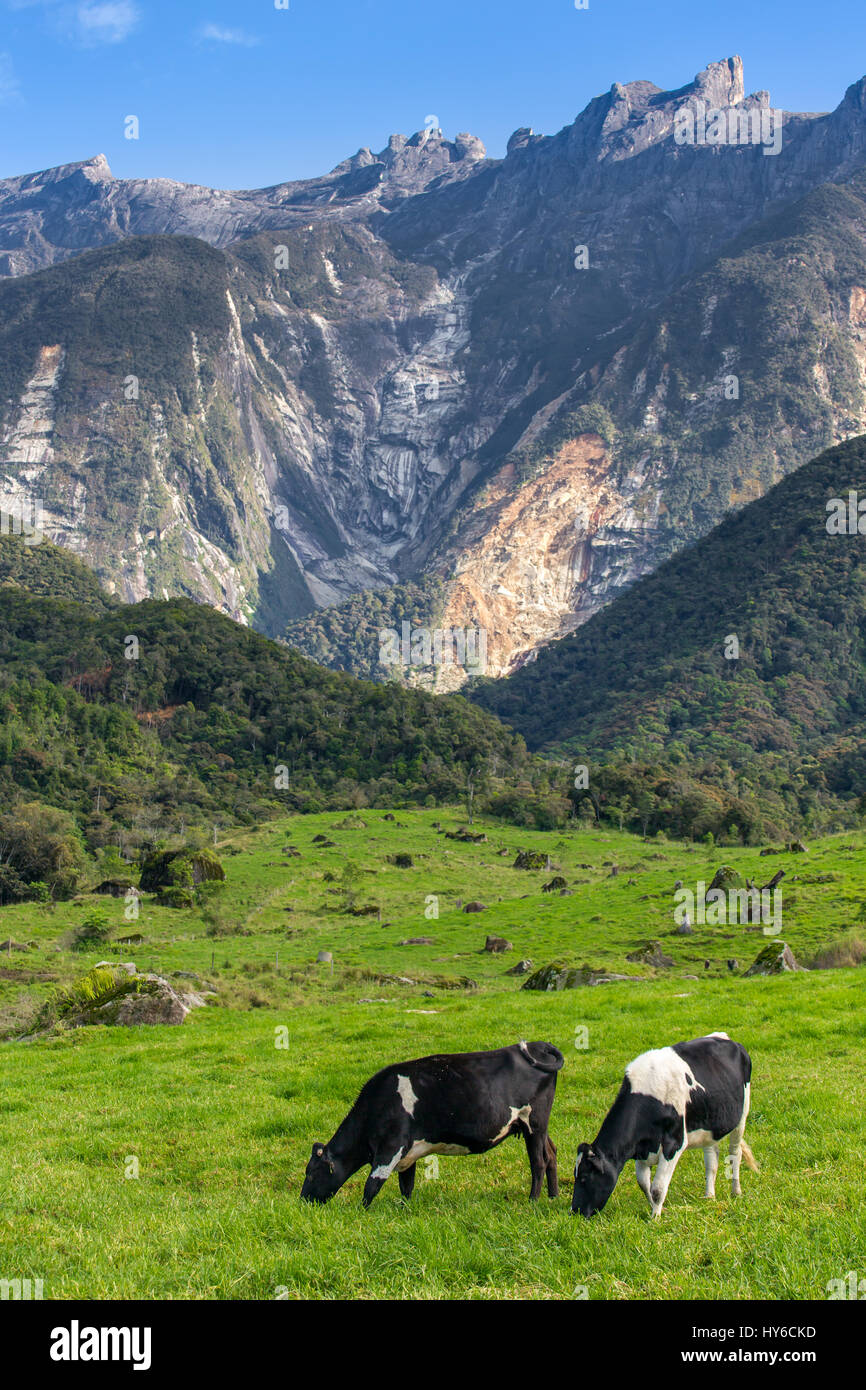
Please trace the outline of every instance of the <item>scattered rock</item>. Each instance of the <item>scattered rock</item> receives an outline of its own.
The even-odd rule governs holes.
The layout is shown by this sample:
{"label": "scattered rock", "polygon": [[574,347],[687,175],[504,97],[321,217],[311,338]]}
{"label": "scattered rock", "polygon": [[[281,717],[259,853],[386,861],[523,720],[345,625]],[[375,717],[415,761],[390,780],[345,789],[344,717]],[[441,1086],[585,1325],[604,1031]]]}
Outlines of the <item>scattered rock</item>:
{"label": "scattered rock", "polygon": [[522,869],[533,870],[550,868],[550,856],[540,852],[534,851],[519,851],[512,867],[516,869]]}
{"label": "scattered rock", "polygon": [[729,958],[726,963],[729,971],[736,971],[739,967],[739,961],[735,958]]}
{"label": "scattered rock", "polygon": [[404,939],[399,942],[399,945],[403,946],[408,945],[431,945],[435,944],[434,939],[424,936],[426,937],[416,937]]}
{"label": "scattered rock", "polygon": [[132,891],[137,897],[137,890],[131,879],[106,879],[93,889],[94,894],[111,896],[117,898],[123,898]]}
{"label": "scattered rock", "polygon": [[567,888],[567,882],[563,876],[556,876],[547,883],[542,886],[542,893],[550,893]]}
{"label": "scattered rock", "polygon": [[788,847],[789,852],[794,853],[807,853],[808,851],[804,843],[799,839],[790,843]]}
{"label": "scattered rock", "polygon": [[688,921],[684,920],[676,929],[676,934],[682,936],[689,936],[694,934],[694,930]]}
{"label": "scattered rock", "polygon": [[506,975],[513,976],[519,976],[530,973],[534,962],[530,959],[523,959],[505,972]]}
{"label": "scattered rock", "polygon": [[679,891],[683,886],[683,882],[681,879],[677,879],[674,885],[674,891]]}
{"label": "scattered rock", "polygon": [[745,977],[775,975],[787,972],[796,972],[805,970],[796,960],[790,948],[785,942],[775,941],[766,945],[759,953],[755,961],[745,972]]}
{"label": "scattered rock", "polygon": [[15,951],[27,951],[32,948],[26,944],[18,942],[10,938],[0,944],[0,952],[4,951],[8,952]]}
{"label": "scattered rock", "polygon": [[645,964],[657,969],[662,968],[671,968],[675,962],[671,957],[664,954],[661,944],[657,941],[649,941],[633,952],[627,954],[626,959],[631,962]]}
{"label": "scattered rock", "polygon": [[722,865],[716,872],[706,892],[720,889],[727,893],[730,889],[739,889],[745,887],[745,882],[742,876],[729,865]]}
{"label": "scattered rock", "polygon": [[503,938],[495,936],[488,936],[485,942],[484,951],[490,953],[504,953],[513,949],[512,943]]}
{"label": "scattered rock", "polygon": [[486,905],[479,901],[471,901],[465,905],[462,909],[464,913],[475,913],[487,910]]}
{"label": "scattered rock", "polygon": [[444,833],[446,838],[466,843],[487,843],[488,838],[486,834],[482,832],[475,833],[469,830],[465,827],[459,827],[457,831]]}
{"label": "scattered rock", "polygon": [[537,970],[524,984],[521,989],[540,991],[556,991],[587,986],[594,986],[602,983],[629,980],[635,981],[637,977],[598,971],[586,965],[578,968],[571,968],[555,963]]}
{"label": "scattered rock", "polygon": [[411,868],[415,865],[411,854],[405,852],[401,852],[388,857],[388,862],[397,867],[403,869]]}
{"label": "scattered rock", "polygon": [[39,1022],[58,1023],[67,1028],[98,1025],[131,1027],[135,1026],[178,1025],[184,1021],[193,1008],[206,1006],[204,999],[195,992],[181,994],[166,979],[154,974],[138,974],[132,962],[121,966],[102,962],[87,973],[84,979],[49,1004]]}
{"label": "scattered rock", "polygon": [[177,851],[163,851],[148,856],[142,867],[139,885],[142,891],[149,892],[194,887],[208,881],[225,881],[226,874],[217,856],[207,849],[190,850],[184,849]]}

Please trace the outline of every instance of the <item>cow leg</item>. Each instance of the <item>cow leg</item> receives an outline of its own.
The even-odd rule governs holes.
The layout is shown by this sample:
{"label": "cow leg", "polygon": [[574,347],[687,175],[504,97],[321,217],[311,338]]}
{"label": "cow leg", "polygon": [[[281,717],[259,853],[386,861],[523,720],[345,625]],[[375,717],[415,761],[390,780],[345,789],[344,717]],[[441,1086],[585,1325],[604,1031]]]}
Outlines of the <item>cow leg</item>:
{"label": "cow leg", "polygon": [[365,1184],[362,1201],[364,1208],[369,1206],[381,1188],[395,1169],[405,1151],[405,1145],[400,1145],[392,1156],[379,1155],[374,1158],[370,1174]]}
{"label": "cow leg", "polygon": [[663,1155],[660,1156],[651,1190],[652,1217],[660,1216],[671,1180],[679,1160],[685,1149],[685,1145],[672,1155],[669,1159]]}
{"label": "cow leg", "polygon": [[549,1198],[556,1198],[559,1194],[559,1189],[556,1148],[548,1134],[545,1141],[547,1160],[547,1172],[546,1177],[548,1194]]}
{"label": "cow leg", "polygon": [[411,1196],[414,1188],[416,1173],[416,1165],[414,1162],[411,1166],[398,1173],[398,1178],[400,1190],[402,1197],[407,1201]]}
{"label": "cow leg", "polygon": [[742,1195],[740,1181],[741,1147],[750,1106],[750,1088],[747,1084],[744,1091],[744,1106],[740,1121],[733,1131],[729,1134],[729,1154],[731,1173],[731,1186],[732,1196],[737,1197]]}
{"label": "cow leg", "polygon": [[646,1197],[651,1209],[653,1205],[651,1193],[651,1186],[652,1170],[649,1162],[640,1160],[635,1160],[635,1173],[638,1184]]}
{"label": "cow leg", "polygon": [[524,1136],[532,1174],[530,1201],[536,1201],[539,1197],[547,1166],[547,1161],[545,1137],[538,1131],[531,1132],[525,1131]]}
{"label": "cow leg", "polygon": [[719,1144],[709,1144],[704,1147],[705,1181],[705,1198],[710,1199],[715,1199],[715,1187],[719,1158]]}

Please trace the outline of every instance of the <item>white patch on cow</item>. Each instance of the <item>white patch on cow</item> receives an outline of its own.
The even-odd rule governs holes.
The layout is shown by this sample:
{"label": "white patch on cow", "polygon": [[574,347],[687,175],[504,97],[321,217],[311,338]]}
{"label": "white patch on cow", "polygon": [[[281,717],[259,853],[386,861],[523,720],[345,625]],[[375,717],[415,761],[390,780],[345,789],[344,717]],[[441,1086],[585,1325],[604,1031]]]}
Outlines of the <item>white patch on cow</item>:
{"label": "white patch on cow", "polygon": [[381,1165],[371,1172],[371,1178],[385,1180],[390,1177],[394,1170],[398,1168],[403,1150],[401,1146],[388,1165]]}
{"label": "white patch on cow", "polygon": [[718,1141],[715,1140],[711,1131],[702,1129],[696,1130],[688,1131],[686,1137],[686,1146],[688,1149],[715,1145]]}
{"label": "white patch on cow", "polygon": [[398,1075],[397,1082],[397,1088],[404,1108],[410,1116],[414,1116],[414,1108],[418,1100],[417,1096],[414,1092],[410,1079],[402,1075]]}
{"label": "white patch on cow", "polygon": [[532,1107],[529,1103],[521,1108],[509,1107],[510,1113],[510,1117],[497,1134],[489,1141],[491,1145],[497,1143],[507,1135],[517,1121],[523,1122],[530,1131],[529,1119]]}
{"label": "white patch on cow", "polygon": [[726,1032],[722,1031],[717,1031],[703,1036],[710,1037],[716,1037],[728,1040],[730,1040],[729,1036]]}
{"label": "white patch on cow", "polygon": [[525,1040],[520,1040],[519,1045],[520,1050],[531,1060],[532,1060],[530,1051],[529,1051],[527,1043]]}
{"label": "white patch on cow", "polygon": [[663,1104],[672,1106],[679,1114],[684,1115],[689,1096],[693,1088],[705,1089],[694,1077],[688,1064],[670,1046],[643,1053],[627,1066],[625,1074],[629,1081],[632,1092],[653,1097]]}
{"label": "white patch on cow", "polygon": [[420,1159],[432,1153],[448,1156],[461,1156],[470,1154],[471,1150],[461,1145],[454,1144],[432,1143],[425,1140],[419,1140],[414,1142],[406,1154],[397,1164],[397,1171],[401,1172],[410,1167]]}

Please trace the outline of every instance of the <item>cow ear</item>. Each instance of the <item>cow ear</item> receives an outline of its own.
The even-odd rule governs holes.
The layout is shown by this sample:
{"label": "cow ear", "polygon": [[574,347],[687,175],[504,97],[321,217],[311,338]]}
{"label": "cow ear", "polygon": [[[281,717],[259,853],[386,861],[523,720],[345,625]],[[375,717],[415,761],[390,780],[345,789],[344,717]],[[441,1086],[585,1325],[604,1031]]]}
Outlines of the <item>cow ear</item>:
{"label": "cow ear", "polygon": [[319,1158],[323,1156],[325,1146],[320,1143],[314,1143],[312,1149],[312,1157]]}

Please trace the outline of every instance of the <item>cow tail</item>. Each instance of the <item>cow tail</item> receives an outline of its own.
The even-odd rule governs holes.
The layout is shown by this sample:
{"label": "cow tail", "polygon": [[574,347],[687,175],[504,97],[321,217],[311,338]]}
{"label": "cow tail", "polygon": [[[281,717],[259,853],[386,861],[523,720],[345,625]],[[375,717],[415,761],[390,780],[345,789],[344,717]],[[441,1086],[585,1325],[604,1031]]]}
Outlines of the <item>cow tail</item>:
{"label": "cow tail", "polygon": [[[523,1040],[520,1045],[524,1054],[533,1066],[540,1070],[550,1073],[559,1071],[564,1065],[565,1057],[554,1045],[544,1042],[536,1042],[530,1045]],[[530,1051],[530,1047],[535,1048],[540,1055],[535,1055]]]}
{"label": "cow tail", "polygon": [[742,1156],[748,1168],[757,1173],[761,1171],[747,1143],[741,1139],[740,1144],[740,1148]]}

